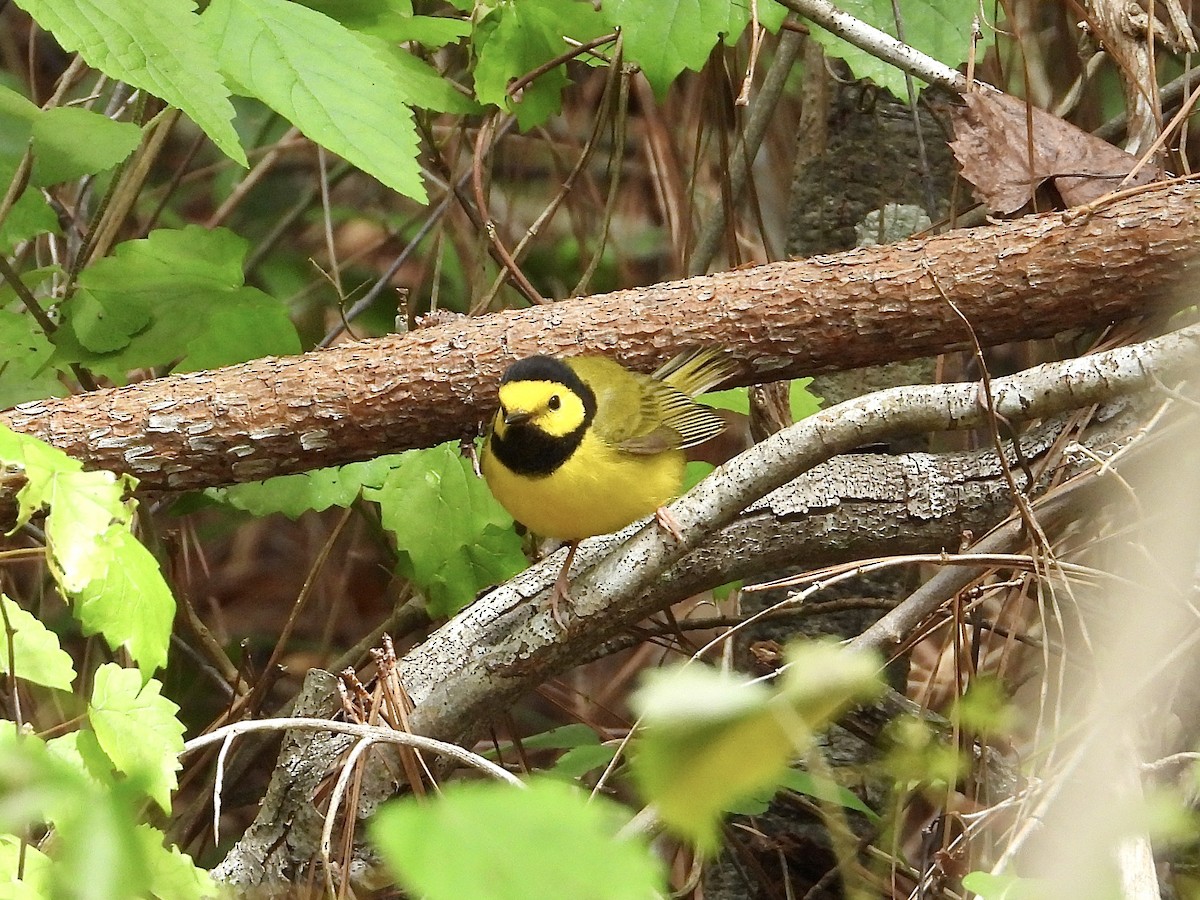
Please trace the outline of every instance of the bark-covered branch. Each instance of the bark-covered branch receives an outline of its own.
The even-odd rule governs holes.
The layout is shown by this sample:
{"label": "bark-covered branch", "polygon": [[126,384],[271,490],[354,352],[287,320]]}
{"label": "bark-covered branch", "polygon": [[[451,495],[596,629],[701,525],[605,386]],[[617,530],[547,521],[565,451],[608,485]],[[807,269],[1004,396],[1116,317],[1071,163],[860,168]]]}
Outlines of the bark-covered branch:
{"label": "bark-covered branch", "polygon": [[499,375],[513,358],[536,353],[608,353],[641,370],[650,370],[684,346],[726,346],[741,363],[737,383],[760,382],[922,356],[971,346],[963,324],[949,308],[948,299],[963,311],[985,345],[1050,336],[1071,328],[1096,327],[1159,310],[1162,303],[1192,302],[1178,293],[1188,282],[1200,236],[1200,187],[1186,184],[1154,188],[1086,214],[1058,213],[796,262],[783,262],[470,319],[284,359],[265,359],[217,370],[170,377],[119,389],[39,401],[0,414],[0,422],[48,441],[90,465],[135,474],[147,489],[194,489],[339,464],[470,435],[488,414]]}
{"label": "bark-covered branch", "polygon": [[[682,540],[664,537],[652,523],[625,540],[603,539],[583,544],[565,631],[536,599],[553,579],[557,558],[523,574],[478,601],[404,657],[399,670],[407,693],[416,705],[408,723],[415,732],[443,739],[460,740],[525,692],[567,670],[608,639],[681,596],[747,572],[721,567],[721,545],[752,539],[755,518],[768,516],[773,537],[792,544],[772,544],[766,555],[787,556],[792,564],[822,563],[883,553],[874,514],[839,516],[838,506],[855,504],[873,493],[854,467],[866,464],[875,483],[895,485],[901,496],[878,499],[888,519],[907,520],[909,538],[899,549],[936,551],[958,542],[962,507],[944,501],[965,493],[963,506],[991,512],[977,527],[982,530],[1008,509],[1006,479],[999,476],[994,459],[989,475],[978,455],[938,458],[922,453],[890,460],[842,461],[813,469],[839,452],[901,432],[977,425],[989,415],[975,384],[896,388],[838,405],[768,439],[717,472],[670,508],[682,529]],[[996,411],[1011,421],[1041,418],[1153,387],[1194,370],[1200,357],[1200,327],[1131,347],[1046,366],[993,382]],[[234,849],[224,868],[253,880],[261,863],[252,844]],[[770,494],[760,506],[738,516],[736,511],[806,469],[811,474]],[[840,546],[831,552],[825,523],[838,520]],[[757,558],[756,547],[737,544],[743,558]],[[931,487],[956,485],[963,487],[928,497]],[[979,476],[976,496],[970,496],[968,472]],[[1031,455],[1045,447],[1036,441],[1026,447]],[[382,796],[363,794],[369,808]],[[329,760],[307,760],[323,769]]]}
{"label": "bark-covered branch", "polygon": [[[958,546],[964,526],[983,531],[1001,521],[1013,505],[995,455],[990,450],[939,454],[857,454],[831,460],[769,495],[677,565],[647,592],[646,603],[657,609],[731,579],[758,574],[783,564],[815,567],[882,553],[932,552]],[[318,784],[353,742],[341,736],[301,733],[289,735],[255,821],[215,873],[221,880],[240,886],[294,882],[303,863],[317,858],[323,821],[310,802]],[[490,600],[476,612],[465,613],[496,641],[536,607],[530,605],[508,612],[513,596],[534,598],[553,583],[563,560],[560,552],[510,582],[503,605]],[[328,715],[337,707],[335,682],[327,672],[310,671],[298,706],[305,715]],[[358,812],[363,816],[392,789],[381,764],[372,761]],[[578,555],[579,567],[587,568],[620,544],[621,535],[588,541]],[[1035,464],[1049,448],[1057,432],[1050,428],[1023,441],[1025,459]],[[431,679],[451,678],[464,661],[447,655],[430,674]],[[603,645],[598,638],[586,642],[589,653]],[[539,681],[550,676],[529,672],[526,677]]]}
{"label": "bark-covered branch", "polygon": [[[534,610],[520,576],[468,608],[401,661],[401,676],[417,707],[411,720],[414,730],[443,739],[453,739],[542,680],[566,670],[590,646],[636,623],[658,607],[651,592],[658,579],[755,501],[826,460],[865,444],[902,434],[980,426],[990,415],[976,384],[898,387],[851,400],[816,414],[748,449],[668,507],[681,536],[669,536],[652,523],[643,527],[616,550],[574,579],[566,633],[558,628],[547,609]],[[1194,373],[1200,364],[1200,326],[1193,327],[1134,346],[1042,366],[992,382],[996,414],[1013,423],[1105,402]]]}

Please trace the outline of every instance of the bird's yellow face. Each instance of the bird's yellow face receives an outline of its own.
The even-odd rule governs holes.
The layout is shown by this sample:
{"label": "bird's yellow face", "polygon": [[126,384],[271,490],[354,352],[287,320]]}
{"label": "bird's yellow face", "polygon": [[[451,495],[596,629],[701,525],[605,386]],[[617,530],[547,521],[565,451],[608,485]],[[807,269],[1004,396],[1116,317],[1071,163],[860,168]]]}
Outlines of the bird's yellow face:
{"label": "bird's yellow face", "polygon": [[512,426],[532,428],[552,438],[564,438],[576,432],[585,421],[587,415],[582,398],[564,384],[552,381],[534,380],[530,381],[515,381],[504,384],[499,390],[500,405],[494,425],[494,433],[502,438]]}
{"label": "bird's yellow face", "polygon": [[535,356],[514,363],[506,372],[499,388],[499,407],[486,449],[512,472],[535,477],[547,476],[569,459],[580,445],[596,412],[595,394],[565,362],[545,356]]}

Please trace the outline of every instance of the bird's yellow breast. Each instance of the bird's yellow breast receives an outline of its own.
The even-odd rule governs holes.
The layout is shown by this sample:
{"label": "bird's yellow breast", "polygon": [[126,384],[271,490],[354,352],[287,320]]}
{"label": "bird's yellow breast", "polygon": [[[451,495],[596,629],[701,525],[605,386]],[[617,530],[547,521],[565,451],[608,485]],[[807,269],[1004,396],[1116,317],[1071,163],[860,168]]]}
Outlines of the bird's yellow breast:
{"label": "bird's yellow breast", "polygon": [[575,451],[563,464],[548,474],[536,476],[516,474],[500,463],[485,445],[482,461],[483,472],[495,496],[516,520],[538,535],[563,540],[576,540],[615,531],[636,520],[649,515],[678,494],[681,488],[686,460],[683,451],[674,450],[647,455],[624,452],[605,443],[589,430]]}

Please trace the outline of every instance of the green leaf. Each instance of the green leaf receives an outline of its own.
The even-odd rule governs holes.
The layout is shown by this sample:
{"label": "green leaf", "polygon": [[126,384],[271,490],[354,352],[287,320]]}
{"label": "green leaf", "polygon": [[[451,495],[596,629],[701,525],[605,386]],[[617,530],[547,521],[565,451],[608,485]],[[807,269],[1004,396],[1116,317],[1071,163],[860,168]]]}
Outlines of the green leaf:
{"label": "green leaf", "polygon": [[640,739],[634,742],[630,760],[631,771],[643,797],[656,805],[664,823],[677,833],[693,841],[701,852],[712,853],[718,846],[721,815],[748,796],[777,784],[793,755],[801,750],[800,739],[782,724],[770,690],[764,685],[721,673],[703,665],[693,665],[685,668],[653,672],[631,701],[646,727]]}
{"label": "green leaf", "polygon": [[[11,648],[13,671],[18,678],[62,690],[70,690],[75,677],[72,658],[60,646],[57,636],[36,618],[5,595],[0,593],[4,614],[3,622],[13,631]],[[0,634],[0,673],[9,673],[9,651],[7,638]]]}
{"label": "green leaf", "polygon": [[368,461],[321,469],[223,488],[206,490],[206,496],[259,517],[279,513],[295,519],[307,511],[323,511],[333,506],[346,508],[358,498],[364,487],[380,488],[388,475],[400,462],[402,455],[389,455]]}
{"label": "green leaf", "polygon": [[363,35],[370,35],[392,43],[414,41],[435,49],[460,40],[471,33],[471,22],[464,18],[414,15],[410,0],[299,0],[303,5],[335,19],[349,29]]}
{"label": "green leaf", "polygon": [[123,497],[136,483],[135,479],[102,471],[82,472],[82,465],[55,448],[0,426],[0,461],[25,471],[26,484],[18,494],[18,524],[24,524],[39,508],[50,506],[45,523],[49,567],[63,594],[74,601],[74,611],[86,634],[102,633],[113,650],[125,646],[147,675],[165,663],[175,602],[153,556],[128,531],[136,503]]}
{"label": "green leaf", "polygon": [[203,37],[192,0],[155,0],[154,4],[139,0],[20,0],[19,4],[68,51],[78,52],[86,62],[113,78],[145,90],[184,111],[227,156],[245,167],[248,162],[232,125],[234,111],[210,44]]}
{"label": "green leaf", "polygon": [[[7,187],[14,178],[19,163],[32,143],[34,122],[45,113],[22,95],[0,85],[0,185]],[[21,242],[42,233],[60,233],[58,219],[40,192],[26,188],[20,195],[0,227],[0,251],[8,251]]]}
{"label": "green leaf", "polygon": [[245,286],[242,268],[248,242],[226,229],[209,230],[195,225],[176,230],[160,228],[144,239],[122,242],[112,256],[99,260],[80,273],[80,290],[61,307],[66,325],[53,335],[57,363],[79,362],[120,382],[131,369],[176,363],[182,372],[227,365],[267,355],[287,355],[300,351],[299,339],[283,305],[259,290]]}
{"label": "green leaf", "polygon": [[306,135],[402,194],[424,203],[426,194],[417,162],[418,141],[411,111],[404,105],[409,89],[365,41],[330,17],[286,0],[214,0],[202,17],[207,32],[216,46],[222,67],[239,86],[298,127]]}
{"label": "green leaf", "polygon": [[40,900],[50,895],[51,859],[31,844],[20,840],[17,836],[10,834],[0,834],[0,891],[0,895],[7,900]]}
{"label": "green leaf", "polygon": [[882,767],[893,780],[900,784],[933,785],[935,789],[955,784],[966,769],[965,760],[955,747],[939,739],[929,724],[915,717],[903,716],[890,723],[887,729],[889,746]]}
{"label": "green leaf", "polygon": [[786,649],[786,665],[778,693],[811,731],[821,729],[853,703],[864,702],[876,697],[882,689],[879,673],[883,662],[873,653],[852,653],[830,640],[793,641]]}
{"label": "green leaf", "polygon": [[412,41],[433,49],[437,49],[452,43],[456,43],[470,35],[471,27],[467,20],[455,18],[431,16],[413,16],[400,23],[387,33],[378,35],[394,41]]}
{"label": "green leaf", "polygon": [[115,769],[111,761],[101,747],[94,732],[89,730],[80,730],[46,741],[47,748],[51,755],[69,765],[99,788],[106,789],[112,784]]}
{"label": "green leaf", "polygon": [[742,801],[728,811],[744,815],[760,815],[766,811],[771,801],[779,791],[789,790],[862,813],[873,821],[879,821],[880,817],[853,792],[834,781],[824,778],[818,778],[805,771],[789,768],[777,784]]}
{"label": "green leaf", "polygon": [[951,715],[959,725],[972,733],[992,736],[1013,734],[1016,730],[1019,713],[1016,707],[1012,704],[1009,692],[999,678],[987,675],[973,677],[965,693],[955,703]]}
{"label": "green leaf", "polygon": [[[900,0],[899,5],[906,43],[952,68],[965,61],[971,46],[973,8],[957,0]],[[857,78],[869,78],[901,100],[908,101],[907,83],[903,72],[818,27],[813,27],[810,32],[814,40],[821,44],[829,55],[844,59]],[[840,10],[893,36],[897,33],[892,0],[839,0],[837,6]],[[923,86],[923,81],[913,78],[914,87],[918,92]]]}
{"label": "green leaf", "polygon": [[404,88],[403,101],[419,108],[462,115],[477,115],[483,111],[481,106],[456,88],[427,63],[408,52],[391,46],[377,38],[364,36],[361,40],[374,47],[378,56],[392,71],[398,81]]}
{"label": "green leaf", "polygon": [[143,895],[148,886],[147,867],[135,832],[140,798],[135,783],[110,778],[100,787],[68,763],[49,752],[44,742],[32,735],[17,735],[13,723],[1,723],[9,727],[0,729],[0,830],[18,833],[32,825],[48,822],[55,827],[51,864],[46,871],[50,883],[41,897],[84,897],[100,900],[122,900]]}
{"label": "green leaf", "polygon": [[[362,33],[377,33],[378,30],[413,16],[413,6],[411,0],[297,0],[301,5],[321,13],[337,21],[348,29]],[[391,38],[387,33],[378,36]]]}
{"label": "green leaf", "polygon": [[531,779],[525,791],[494,783],[452,783],[434,800],[422,803],[409,798],[387,804],[369,824],[368,832],[387,864],[410,892],[434,900],[486,897],[490,900],[557,900],[568,897],[583,900],[641,900],[658,895],[665,887],[661,866],[642,841],[616,838],[616,833],[628,817],[622,809],[603,797],[589,799],[587,794],[551,779]]}
{"label": "green leaf", "polygon": [[624,38],[624,48],[628,59],[638,64],[658,97],[663,97],[668,87],[684,69],[697,71],[702,68],[719,40],[737,41],[749,18],[749,4],[736,0],[662,0],[653,4],[638,0],[606,0],[602,12],[611,27],[621,27]]}
{"label": "green leaf", "polygon": [[51,396],[63,396],[67,389],[58,379],[55,371],[47,366],[54,350],[53,346],[30,315],[0,310],[0,410],[26,401]]}
{"label": "green leaf", "polygon": [[104,534],[100,543],[104,570],[79,591],[75,599],[75,613],[85,634],[102,634],[112,649],[125,648],[145,676],[165,666],[175,608],[175,602],[155,557],[127,530],[113,526]]}
{"label": "green leaf", "polygon": [[1042,879],[1022,878],[1012,874],[1004,873],[996,875],[976,870],[963,877],[962,882],[964,888],[974,893],[982,900],[1048,900],[1056,894],[1050,885]]}
{"label": "green leaf", "polygon": [[608,766],[612,761],[618,749],[615,745],[598,745],[576,747],[568,751],[556,760],[547,774],[552,777],[569,781],[574,781],[588,773]]}
{"label": "green leaf", "polygon": [[[592,728],[581,723],[573,723],[521,738],[520,745],[523,750],[563,749],[599,745],[599,739]],[[515,742],[505,741],[499,743],[497,747],[485,750],[482,755],[494,760],[502,757],[515,749]]]}
{"label": "green leaf", "polygon": [[819,411],[824,403],[824,399],[813,394],[810,389],[813,378],[794,379],[790,384],[789,399],[793,421],[799,421]]}
{"label": "green leaf", "polygon": [[583,42],[604,34],[606,30],[605,21],[590,3],[579,0],[520,0],[520,2],[504,3],[492,10],[477,26],[473,37],[477,59],[474,75],[476,95],[481,101],[515,113],[521,130],[529,130],[560,111],[562,90],[570,83],[564,67],[559,66],[543,74],[522,89],[519,102],[514,102],[507,93],[511,81],[561,55],[571,47],[566,38]]}
{"label": "green leaf", "polygon": [[[58,235],[62,233],[59,220],[41,192],[26,189],[9,211],[8,217],[0,225],[0,251],[9,252],[22,242],[42,234],[53,234]],[[5,172],[0,165],[0,184],[10,184],[12,172]]]}
{"label": "green leaf", "polygon": [[165,846],[165,836],[161,831],[148,825],[138,825],[135,834],[148,867],[151,893],[162,900],[190,900],[218,896],[217,887],[206,871],[197,867],[189,856],[173,846]]}
{"label": "green leaf", "polygon": [[876,673],[879,663],[872,654],[851,654],[834,645],[812,642],[790,646],[782,684],[773,692],[763,684],[698,665],[655,672],[631,700],[646,728],[641,738],[635,742],[630,763],[634,779],[645,798],[657,806],[665,824],[694,842],[704,854],[717,849],[721,815],[780,783],[792,758],[808,750],[813,733],[853,700],[871,697],[881,688]]}
{"label": "green leaf", "polygon": [[176,773],[182,766],[177,757],[183,750],[184,727],[176,716],[180,707],[160,694],[161,683],[153,679],[144,682],[138,671],[106,662],[95,674],[88,716],[99,744],[118,770],[130,776],[145,778],[146,792],[165,812],[170,813],[170,793],[177,786]]}
{"label": "green leaf", "polygon": [[434,615],[450,615],[470,603],[481,588],[505,580],[525,568],[527,564],[511,519],[457,451],[457,444],[445,444],[433,449],[406,452],[380,488],[364,490],[364,498],[380,502],[383,527],[395,534],[402,572],[425,592],[430,610]]}
{"label": "green leaf", "polygon": [[33,185],[44,187],[107,170],[121,162],[137,148],[142,136],[141,129],[130,123],[113,121],[102,115],[85,109],[59,107],[39,112],[33,126],[34,150]]}

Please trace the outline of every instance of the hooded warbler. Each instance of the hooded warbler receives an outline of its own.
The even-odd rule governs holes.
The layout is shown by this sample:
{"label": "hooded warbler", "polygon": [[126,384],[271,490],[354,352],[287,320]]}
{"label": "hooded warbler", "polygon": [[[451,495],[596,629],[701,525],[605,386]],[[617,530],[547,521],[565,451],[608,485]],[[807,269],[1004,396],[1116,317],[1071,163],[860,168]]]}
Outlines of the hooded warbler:
{"label": "hooded warbler", "polygon": [[714,387],[733,373],[732,360],[720,350],[704,349],[680,354],[649,375],[638,374],[605,357],[556,358],[538,355],[514,362],[503,375],[499,389],[499,407],[482,450],[482,472],[493,494],[515,519],[537,535],[567,541],[572,545],[551,597],[556,620],[558,599],[566,597],[567,575],[579,539],[609,533],[656,512],[681,490],[686,459],[683,451],[722,432],[725,423],[716,412],[691,398]]}

